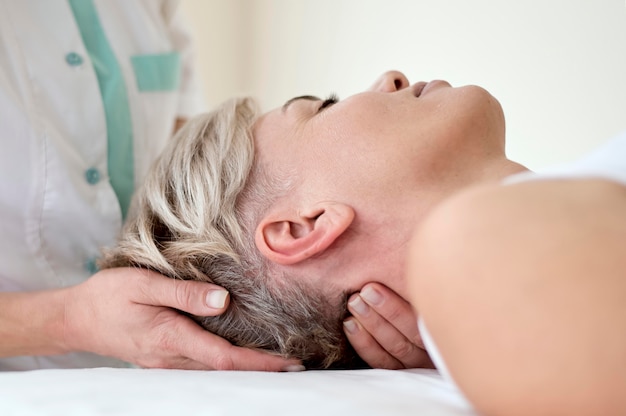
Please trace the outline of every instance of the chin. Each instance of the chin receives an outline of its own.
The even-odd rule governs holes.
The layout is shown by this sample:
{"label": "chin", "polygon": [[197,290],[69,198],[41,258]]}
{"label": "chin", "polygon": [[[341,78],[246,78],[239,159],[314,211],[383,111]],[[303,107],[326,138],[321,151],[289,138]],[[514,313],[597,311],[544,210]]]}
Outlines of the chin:
{"label": "chin", "polygon": [[472,133],[476,137],[484,139],[487,138],[495,139],[500,142],[504,140],[505,124],[504,113],[500,102],[490,93],[482,87],[474,85],[469,85],[457,88],[455,122],[456,126],[464,132],[463,135],[467,137]]}

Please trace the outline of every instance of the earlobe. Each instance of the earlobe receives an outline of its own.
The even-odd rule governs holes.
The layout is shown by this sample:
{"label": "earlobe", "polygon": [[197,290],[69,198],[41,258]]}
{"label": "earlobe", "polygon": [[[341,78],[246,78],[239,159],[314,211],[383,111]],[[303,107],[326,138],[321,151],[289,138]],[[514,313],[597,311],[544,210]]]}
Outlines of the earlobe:
{"label": "earlobe", "polygon": [[353,208],[344,204],[332,202],[328,202],[317,205],[308,211],[293,216],[276,214],[267,216],[261,221],[256,230],[255,239],[257,247],[262,254],[272,262],[283,265],[295,264],[316,255],[320,254],[330,247],[344,232],[353,222],[355,214]]}

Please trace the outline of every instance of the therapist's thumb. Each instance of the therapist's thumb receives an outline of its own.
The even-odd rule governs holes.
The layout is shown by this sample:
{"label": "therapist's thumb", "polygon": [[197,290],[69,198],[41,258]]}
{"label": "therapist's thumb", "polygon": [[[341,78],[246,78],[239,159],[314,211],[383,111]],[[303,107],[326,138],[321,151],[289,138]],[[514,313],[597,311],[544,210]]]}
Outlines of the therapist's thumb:
{"label": "therapist's thumb", "polygon": [[210,283],[194,281],[176,280],[155,273],[150,279],[149,286],[145,292],[148,296],[148,303],[155,305],[171,307],[194,315],[203,316],[212,316],[219,315],[225,311],[229,303],[229,294],[224,288]]}

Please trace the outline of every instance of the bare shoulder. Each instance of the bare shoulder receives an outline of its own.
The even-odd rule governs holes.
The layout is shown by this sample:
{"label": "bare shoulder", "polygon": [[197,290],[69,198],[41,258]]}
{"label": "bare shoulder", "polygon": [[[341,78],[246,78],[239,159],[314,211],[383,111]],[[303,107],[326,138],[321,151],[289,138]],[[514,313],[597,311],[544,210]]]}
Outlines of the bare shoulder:
{"label": "bare shoulder", "polygon": [[578,243],[593,246],[598,239],[623,243],[626,238],[626,186],[611,181],[596,179],[566,180],[534,181],[505,186],[488,186],[473,188],[454,196],[437,207],[417,230],[415,246],[444,244],[451,247],[455,244],[461,244],[464,252],[474,248],[484,250],[486,246],[467,244],[471,242],[493,245],[497,251],[514,249],[529,244],[538,250],[559,240],[579,239]]}
{"label": "bare shoulder", "polygon": [[534,181],[505,186],[490,186],[469,190],[446,201],[431,214],[417,231],[410,249],[408,275],[412,302],[425,320],[453,376],[467,395],[486,414],[619,414],[626,411],[626,401],[619,392],[626,389],[626,332],[614,330],[626,324],[626,187],[610,181],[590,179],[582,180]]}
{"label": "bare shoulder", "polygon": [[[474,220],[486,221],[486,225],[493,223],[494,218],[515,218],[524,221],[540,221],[547,218],[554,220],[556,216],[565,222],[579,216],[596,224],[600,220],[609,220],[620,221],[626,219],[624,208],[626,204],[626,186],[615,182],[600,179],[569,180],[541,180],[525,182],[505,186],[493,185],[473,188],[454,196],[443,204],[434,214],[449,215],[459,220],[469,219],[471,214]],[[593,211],[603,215],[589,218],[586,214]],[[517,224],[510,224],[508,228],[513,227]]]}

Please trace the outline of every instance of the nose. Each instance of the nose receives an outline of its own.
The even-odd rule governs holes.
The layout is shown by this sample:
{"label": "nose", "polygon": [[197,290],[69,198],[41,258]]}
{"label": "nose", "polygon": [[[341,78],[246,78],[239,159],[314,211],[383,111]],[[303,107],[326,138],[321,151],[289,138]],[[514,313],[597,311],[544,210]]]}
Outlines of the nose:
{"label": "nose", "polygon": [[405,88],[409,86],[409,81],[403,73],[398,71],[387,71],[381,75],[369,89],[369,91],[388,92],[393,92],[398,91]]}

